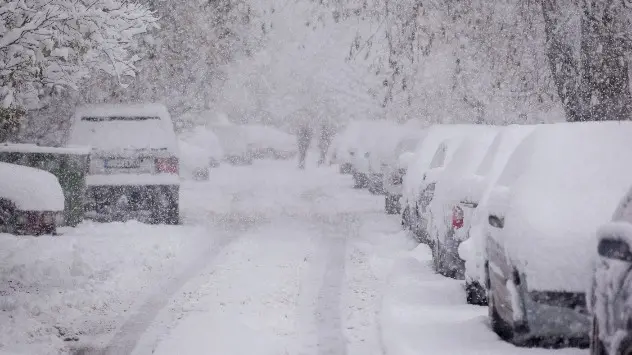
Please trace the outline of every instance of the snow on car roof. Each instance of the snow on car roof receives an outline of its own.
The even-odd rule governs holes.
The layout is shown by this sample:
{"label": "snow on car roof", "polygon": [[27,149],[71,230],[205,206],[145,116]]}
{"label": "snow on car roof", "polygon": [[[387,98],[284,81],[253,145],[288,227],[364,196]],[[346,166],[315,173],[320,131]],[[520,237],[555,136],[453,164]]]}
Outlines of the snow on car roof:
{"label": "snow on car roof", "polygon": [[44,153],[61,154],[80,155],[89,154],[91,150],[91,146],[74,146],[72,145],[60,147],[55,147],[41,146],[34,144],[1,143],[0,146],[0,152],[10,152],[33,153]]}
{"label": "snow on car roof", "polygon": [[434,156],[437,148],[444,140],[454,137],[472,134],[476,132],[483,132],[497,129],[493,126],[481,125],[457,124],[459,125],[433,125],[424,132],[424,137],[417,146],[415,153],[415,157],[409,166],[403,182],[403,192],[405,197],[412,198],[418,193],[419,184],[422,181],[423,175],[429,167],[430,163]]}
{"label": "snow on car roof", "polygon": [[19,210],[28,211],[62,211],[64,208],[64,196],[58,180],[53,174],[42,170],[24,166],[0,162],[0,197],[8,200],[14,203]]}
{"label": "snow on car roof", "polygon": [[503,243],[510,258],[520,265],[527,275],[527,283],[531,289],[572,291],[581,292],[587,289],[591,267],[590,261],[596,246],[595,233],[598,226],[610,219],[621,198],[629,187],[632,174],[632,139],[632,122],[589,122],[585,123],[563,123],[538,126],[517,148],[498,181],[509,187],[506,191],[509,204],[504,207],[496,205],[494,209],[505,209],[505,226],[503,230]]}
{"label": "snow on car roof", "polygon": [[104,104],[102,105],[89,105],[76,108],[73,124],[69,140],[69,144],[92,146],[95,150],[106,151],[114,151],[122,149],[166,149],[175,154],[179,152],[172,122],[166,107],[160,104]]}

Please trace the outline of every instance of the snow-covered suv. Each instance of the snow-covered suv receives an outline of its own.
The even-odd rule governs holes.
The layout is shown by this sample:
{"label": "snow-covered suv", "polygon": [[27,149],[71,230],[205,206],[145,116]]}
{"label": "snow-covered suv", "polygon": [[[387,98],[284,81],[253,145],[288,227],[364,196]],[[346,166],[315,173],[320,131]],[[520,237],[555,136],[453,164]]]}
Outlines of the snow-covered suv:
{"label": "snow-covered suv", "polygon": [[160,104],[109,104],[85,106],[77,108],[73,120],[69,143],[92,146],[87,184],[86,204],[87,216],[100,220],[124,220],[134,218],[154,223],[179,224],[179,149],[171,118],[165,106]]}

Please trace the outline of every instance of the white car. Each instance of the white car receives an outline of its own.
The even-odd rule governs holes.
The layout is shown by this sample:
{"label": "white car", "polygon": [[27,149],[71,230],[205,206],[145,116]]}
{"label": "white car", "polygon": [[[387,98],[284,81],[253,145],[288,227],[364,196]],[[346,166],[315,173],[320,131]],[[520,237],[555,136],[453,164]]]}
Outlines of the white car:
{"label": "white car", "polygon": [[620,199],[628,191],[632,167],[628,162],[632,160],[632,121],[612,122],[567,123],[540,125],[516,148],[490,195],[488,206],[488,218],[489,226],[486,241],[486,279],[491,326],[500,336],[515,343],[523,343],[532,339],[557,341],[561,338],[578,345],[587,345],[590,322],[586,305],[586,291],[590,288],[597,227],[610,219]]}
{"label": "white car", "polygon": [[181,159],[180,163],[181,173],[185,178],[192,178],[196,180],[208,180],[209,176],[209,169],[218,167],[223,157],[223,150],[218,138],[213,131],[202,126],[198,126],[183,132],[179,135],[179,144]]}
{"label": "white car", "polygon": [[465,177],[458,183],[458,190],[462,192],[462,197],[458,205],[463,210],[462,227],[456,229],[455,234],[460,242],[458,249],[458,256],[464,262],[465,270],[464,274],[467,303],[481,305],[487,305],[486,291],[484,287],[484,237],[488,222],[487,202],[491,190],[515,148],[536,126],[532,125],[526,126],[512,125],[504,128],[498,134],[473,174]]}
{"label": "white car", "polygon": [[[405,177],[403,177],[401,202],[402,206],[402,225],[418,233],[417,224],[419,216],[417,204],[423,187],[427,185],[423,180],[424,175],[428,170],[431,162],[440,143],[448,139],[456,137],[462,137],[466,135],[488,130],[493,129],[492,126],[480,125],[456,124],[458,125],[434,125],[428,128],[423,140],[418,144],[414,153],[414,157],[408,166]],[[423,239],[424,235],[417,235],[417,238]]]}
{"label": "white car", "polygon": [[296,136],[285,132],[274,127],[261,125],[249,124],[240,127],[245,131],[245,137],[247,144],[250,148],[255,159],[290,159],[296,155],[298,149]]}
{"label": "white car", "polygon": [[355,153],[352,157],[351,161],[354,180],[354,187],[359,188],[371,188],[371,192],[376,193],[381,193],[381,187],[376,184],[381,184],[382,179],[380,173],[380,168],[382,163],[395,148],[398,141],[405,133],[404,128],[394,122],[385,120],[367,121],[361,128],[361,133],[357,139]]}
{"label": "white car", "polygon": [[0,163],[0,232],[13,234],[28,235],[55,234],[57,225],[63,221],[64,201],[63,192],[58,180],[53,174],[39,169],[7,163]]}
{"label": "white car", "polygon": [[498,131],[491,129],[487,132],[481,132],[463,139],[450,162],[446,166],[440,179],[437,183],[433,198],[428,207],[428,221],[427,231],[429,236],[435,270],[444,276],[461,279],[464,273],[464,264],[458,255],[458,247],[461,241],[465,239],[465,234],[461,232],[467,228],[475,202],[480,198],[480,191],[474,191],[467,189],[474,186],[465,183],[465,179],[470,177],[481,162],[489,149]]}
{"label": "white car", "polygon": [[351,122],[338,134],[337,134],[332,143],[330,161],[339,165],[341,174],[353,174],[353,166],[352,162],[358,151],[358,146],[361,135],[363,131],[363,127],[371,121],[357,120]]}
{"label": "white car", "polygon": [[421,131],[405,137],[398,143],[389,159],[382,163],[381,169],[382,183],[385,196],[385,210],[387,214],[397,214],[401,213],[401,206],[400,201],[402,194],[402,186],[403,178],[406,174],[408,166],[414,158],[414,152],[417,146],[423,139],[427,132]]}
{"label": "white car", "polygon": [[160,104],[108,104],[78,107],[74,115],[69,140],[69,144],[92,146],[89,173],[87,177],[86,216],[101,220],[124,220],[135,218],[149,222],[175,224],[179,223],[179,191],[180,187],[179,168],[179,148],[171,118],[165,106]]}

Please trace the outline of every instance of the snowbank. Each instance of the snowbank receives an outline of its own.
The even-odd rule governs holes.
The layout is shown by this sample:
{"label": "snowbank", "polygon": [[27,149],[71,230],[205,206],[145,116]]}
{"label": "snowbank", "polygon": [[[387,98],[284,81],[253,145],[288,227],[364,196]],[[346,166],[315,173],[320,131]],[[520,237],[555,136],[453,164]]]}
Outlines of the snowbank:
{"label": "snowbank", "polygon": [[5,163],[0,163],[0,198],[4,198],[13,202],[19,210],[28,211],[64,211],[64,195],[58,180],[53,174],[42,170],[29,167]]}
{"label": "snowbank", "polygon": [[505,225],[502,231],[491,235],[504,245],[509,258],[526,276],[527,286],[533,290],[556,290],[574,292],[584,292],[588,289],[592,267],[591,262],[596,246],[595,232],[598,226],[609,220],[622,197],[629,188],[632,165],[625,163],[632,160],[632,122],[592,122],[588,123],[554,124],[540,126],[518,146],[498,181],[499,185],[508,186],[507,191],[490,196],[490,211],[505,216]]}
{"label": "snowbank", "polygon": [[86,342],[98,342],[107,338],[121,320],[127,316],[135,302],[158,290],[153,288],[163,280],[168,279],[198,255],[201,248],[209,238],[202,228],[191,227],[146,225],[135,222],[105,224],[85,223],[74,229],[66,228],[61,230],[63,235],[55,237],[19,237],[0,233],[0,348],[2,353],[21,354],[56,354],[67,347]]}
{"label": "snowbank", "polygon": [[465,354],[471,355],[540,354],[572,355],[585,354],[586,350],[572,349],[552,350],[533,348],[519,348],[502,341],[489,328],[487,317],[487,308],[466,304],[462,282],[437,275],[431,268],[431,255],[427,246],[421,245],[396,261],[384,291],[380,315],[382,340],[385,355],[407,355],[430,354],[442,355]]}

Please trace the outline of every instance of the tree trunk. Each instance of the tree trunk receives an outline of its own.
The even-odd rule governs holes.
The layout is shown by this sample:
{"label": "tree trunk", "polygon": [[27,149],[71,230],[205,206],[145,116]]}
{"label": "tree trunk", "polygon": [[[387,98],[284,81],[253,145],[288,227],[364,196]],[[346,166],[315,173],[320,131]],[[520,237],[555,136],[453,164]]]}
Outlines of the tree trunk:
{"label": "tree trunk", "polygon": [[557,0],[541,0],[542,11],[545,25],[546,44],[547,46],[546,51],[551,72],[568,121],[580,121],[582,117],[579,95],[579,75],[578,64],[573,51],[573,47],[566,39],[560,31],[562,24],[559,17],[560,11],[558,7]]}
{"label": "tree trunk", "polygon": [[626,40],[620,37],[620,25],[618,17],[621,11],[626,11],[620,1],[606,0],[584,0],[581,22],[581,55],[582,67],[580,100],[583,113],[582,121],[619,120],[631,120],[632,98],[630,94],[628,68],[628,61],[625,54]]}

